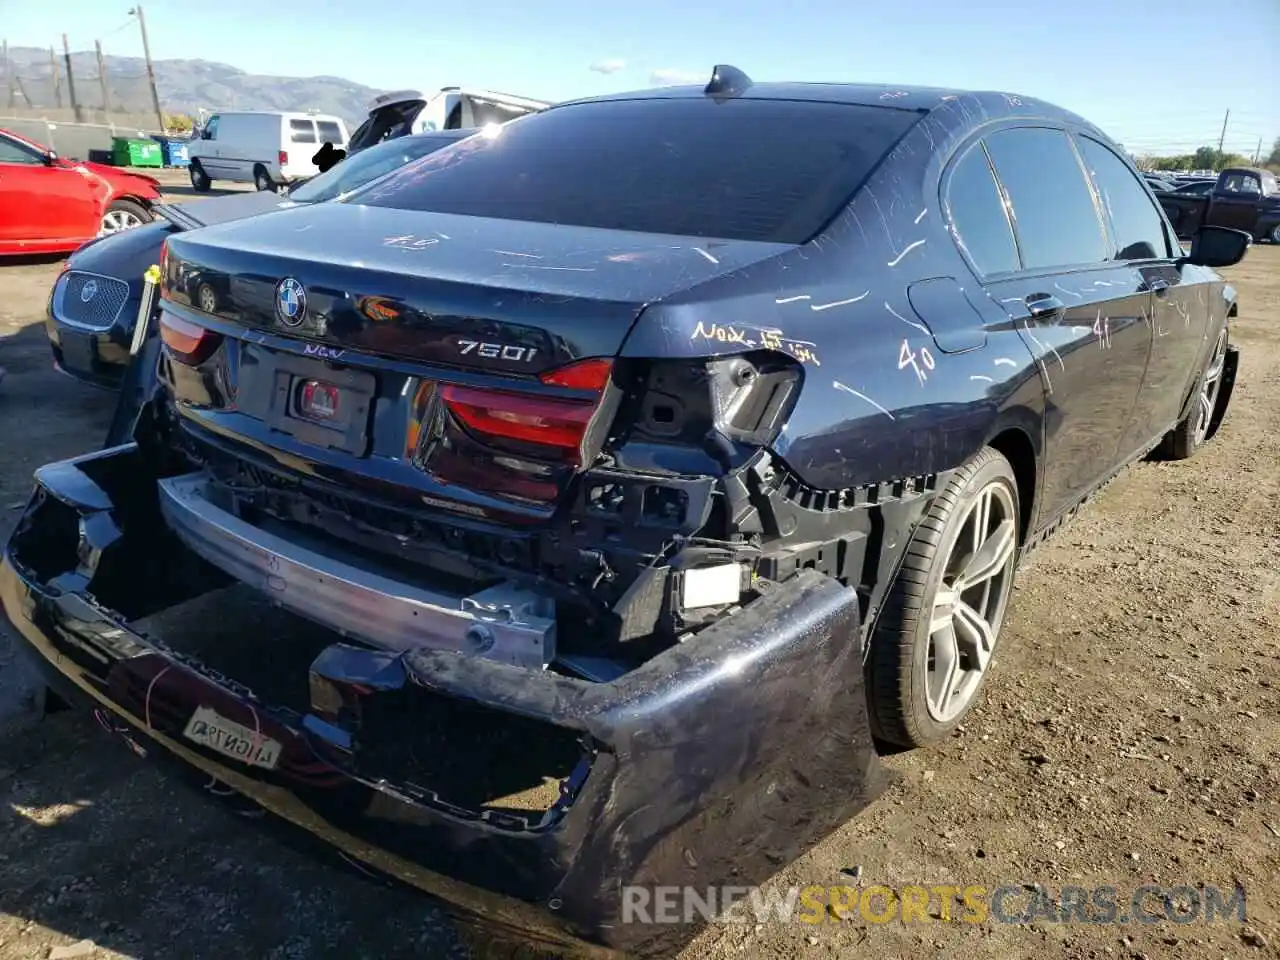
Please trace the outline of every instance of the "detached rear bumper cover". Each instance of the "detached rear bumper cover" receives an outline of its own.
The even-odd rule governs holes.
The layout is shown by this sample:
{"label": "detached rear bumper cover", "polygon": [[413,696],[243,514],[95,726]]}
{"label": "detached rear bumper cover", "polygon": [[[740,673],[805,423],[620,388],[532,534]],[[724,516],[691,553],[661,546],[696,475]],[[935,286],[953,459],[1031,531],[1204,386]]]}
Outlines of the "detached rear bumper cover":
{"label": "detached rear bumper cover", "polygon": [[[53,680],[78,689],[166,750],[356,858],[488,920],[554,943],[671,956],[696,930],[622,922],[624,885],[746,886],[762,882],[874,800],[885,783],[871,744],[865,709],[855,592],[812,570],[612,683],[592,683],[441,650],[380,652],[335,642],[312,664],[310,713],[264,702],[250,690],[137,631],[93,598],[99,579],[118,579],[125,544],[150,533],[120,528],[134,512],[115,509],[111,493],[80,469],[100,458],[140,459],[130,445],[41,469],[35,495],[0,565],[0,601]],[[350,721],[391,704],[436,697],[576,732],[590,755],[560,787],[560,799],[537,824],[451,807],[429,791],[412,790],[369,771],[369,756],[387,751]],[[183,729],[200,706],[266,735],[283,745],[276,770],[243,765],[184,738]],[[67,570],[51,572],[47,541],[75,536],[73,524],[49,521],[48,498],[80,518]],[[111,476],[131,475],[133,484],[153,483],[127,463]],[[42,543],[36,558],[24,556],[24,544]],[[167,551],[178,541],[158,538]]]}

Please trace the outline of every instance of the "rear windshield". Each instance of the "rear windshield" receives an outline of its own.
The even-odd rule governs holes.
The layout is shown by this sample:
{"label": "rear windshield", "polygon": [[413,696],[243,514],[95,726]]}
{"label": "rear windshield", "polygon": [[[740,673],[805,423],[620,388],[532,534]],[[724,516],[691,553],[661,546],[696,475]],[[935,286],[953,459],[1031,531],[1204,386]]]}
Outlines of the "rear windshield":
{"label": "rear windshield", "polygon": [[334,121],[323,121],[317,121],[317,126],[320,140],[329,142],[335,145],[341,144],[344,139],[340,126]]}
{"label": "rear windshield", "polygon": [[679,235],[790,243],[804,243],[822,229],[920,115],[914,112],[890,108],[812,102],[732,99],[720,102],[703,97],[611,101],[570,105],[531,115],[406,166],[347,201],[373,206]]}

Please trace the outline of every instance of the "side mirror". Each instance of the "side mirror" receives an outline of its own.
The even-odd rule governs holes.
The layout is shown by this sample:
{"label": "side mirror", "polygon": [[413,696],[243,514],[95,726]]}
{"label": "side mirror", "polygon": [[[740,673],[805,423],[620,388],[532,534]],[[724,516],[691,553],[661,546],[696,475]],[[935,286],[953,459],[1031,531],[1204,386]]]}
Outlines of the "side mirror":
{"label": "side mirror", "polygon": [[43,160],[46,165],[51,166],[55,165],[58,159],[58,155],[54,151],[50,150],[44,155]]}
{"label": "side mirror", "polygon": [[1248,232],[1217,226],[1202,226],[1194,233],[1189,255],[1181,258],[1181,262],[1205,267],[1225,267],[1235,265],[1242,260],[1252,242],[1252,237]]}

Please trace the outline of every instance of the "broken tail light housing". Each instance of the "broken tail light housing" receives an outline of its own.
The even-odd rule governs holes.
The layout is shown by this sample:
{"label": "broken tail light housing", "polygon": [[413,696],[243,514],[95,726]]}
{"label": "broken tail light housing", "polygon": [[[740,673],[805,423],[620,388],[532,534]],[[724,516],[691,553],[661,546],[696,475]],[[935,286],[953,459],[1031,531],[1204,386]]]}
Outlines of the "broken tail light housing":
{"label": "broken tail light housing", "polygon": [[609,359],[591,358],[545,372],[539,378],[543,384],[582,391],[587,395],[581,398],[553,397],[514,390],[507,386],[499,389],[448,384],[439,387],[441,401],[459,424],[480,441],[515,442],[522,450],[535,451],[544,458],[576,466],[584,462],[583,446],[611,374],[612,364]]}
{"label": "broken tail light housing", "polygon": [[209,357],[221,342],[222,338],[220,334],[184,319],[166,310],[162,310],[160,318],[160,331],[163,344],[177,360],[187,365],[194,366],[201,363]]}

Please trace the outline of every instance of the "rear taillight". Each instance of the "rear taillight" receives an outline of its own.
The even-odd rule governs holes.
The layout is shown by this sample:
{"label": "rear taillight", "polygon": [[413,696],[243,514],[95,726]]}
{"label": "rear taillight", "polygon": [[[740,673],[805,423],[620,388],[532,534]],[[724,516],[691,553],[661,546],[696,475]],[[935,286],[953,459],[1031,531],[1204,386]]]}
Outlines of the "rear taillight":
{"label": "rear taillight", "polygon": [[189,365],[196,365],[208,358],[221,342],[221,335],[176,316],[168,311],[162,311],[160,321],[161,340],[164,344],[179,361]]}
{"label": "rear taillight", "polygon": [[549,397],[503,389],[480,388],[450,384],[440,386],[440,398],[453,416],[467,431],[481,440],[510,441],[536,449],[541,447],[547,458],[576,465],[581,462],[583,443],[611,372],[611,361],[593,358],[571,364],[543,374],[540,378],[545,384],[590,392],[583,398]]}
{"label": "rear taillight", "polygon": [[584,403],[449,385],[441,387],[442,400],[463,425],[480,434],[568,450],[577,450],[595,407],[593,402]]}
{"label": "rear taillight", "polygon": [[282,168],[288,164],[289,160],[287,151],[281,150],[278,154],[278,163]]}

